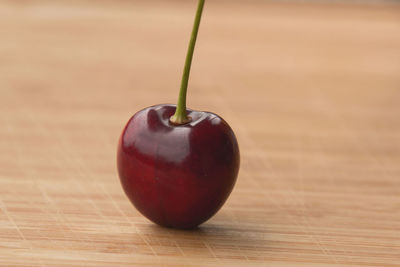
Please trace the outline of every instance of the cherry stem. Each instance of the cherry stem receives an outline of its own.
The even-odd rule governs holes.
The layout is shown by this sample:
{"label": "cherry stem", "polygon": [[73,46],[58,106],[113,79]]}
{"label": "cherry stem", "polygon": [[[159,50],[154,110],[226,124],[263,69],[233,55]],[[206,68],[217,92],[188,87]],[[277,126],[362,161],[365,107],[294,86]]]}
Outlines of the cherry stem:
{"label": "cherry stem", "polygon": [[178,100],[177,107],[174,115],[170,117],[170,122],[174,124],[179,125],[185,124],[191,121],[191,118],[187,115],[186,104],[186,100],[188,83],[192,61],[200,23],[204,5],[205,0],[199,0],[195,19],[187,53],[185,63]]}

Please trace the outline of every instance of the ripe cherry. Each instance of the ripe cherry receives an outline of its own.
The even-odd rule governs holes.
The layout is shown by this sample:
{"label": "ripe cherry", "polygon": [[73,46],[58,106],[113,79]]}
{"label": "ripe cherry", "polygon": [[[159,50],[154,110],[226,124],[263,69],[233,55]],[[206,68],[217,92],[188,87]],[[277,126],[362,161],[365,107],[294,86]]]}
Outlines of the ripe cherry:
{"label": "ripe cherry", "polygon": [[137,209],[150,220],[160,225],[185,229],[193,228],[204,222],[214,215],[222,206],[231,192],[235,183],[239,169],[239,150],[237,140],[230,126],[218,115],[208,112],[193,111],[186,108],[186,93],[191,63],[202,12],[205,0],[200,0],[187,56],[178,105],[158,105],[146,108],[136,113],[129,121],[123,131],[118,145],[117,162],[121,183],[126,194]]}

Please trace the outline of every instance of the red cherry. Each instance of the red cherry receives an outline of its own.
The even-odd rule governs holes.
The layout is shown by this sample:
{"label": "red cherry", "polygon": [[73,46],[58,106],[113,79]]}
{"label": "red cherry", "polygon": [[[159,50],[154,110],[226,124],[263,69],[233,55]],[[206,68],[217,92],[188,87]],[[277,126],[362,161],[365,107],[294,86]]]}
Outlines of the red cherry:
{"label": "red cherry", "polygon": [[191,118],[191,122],[181,125],[174,125],[169,120],[176,110],[175,105],[158,105],[143,109],[134,115],[130,120],[123,131],[119,142],[117,163],[120,179],[126,194],[137,209],[145,216],[152,221],[163,226],[187,229],[195,227],[212,217],[222,206],[231,192],[235,183],[239,168],[239,150],[237,141],[231,127],[221,118],[214,113],[186,110]]}
{"label": "red cherry", "polygon": [[123,131],[119,142],[117,160],[120,179],[126,194],[137,209],[145,216],[152,221],[163,226],[187,229],[196,227],[210,218],[221,208],[231,192],[235,183],[239,168],[239,150],[236,138],[232,130],[226,122],[216,114],[190,110],[186,109],[186,99],[188,82],[195,44],[205,0],[199,0],[196,15],[185,64],[177,106],[171,105],[158,105],[141,110],[132,117]]}

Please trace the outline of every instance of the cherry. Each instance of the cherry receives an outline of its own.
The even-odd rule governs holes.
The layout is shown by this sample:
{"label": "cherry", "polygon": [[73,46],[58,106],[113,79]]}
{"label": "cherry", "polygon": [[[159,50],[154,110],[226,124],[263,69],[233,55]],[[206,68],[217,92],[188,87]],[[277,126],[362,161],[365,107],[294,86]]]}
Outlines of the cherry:
{"label": "cherry", "polygon": [[187,229],[196,227],[210,218],[222,207],[234,187],[239,169],[240,158],[237,140],[230,126],[220,117],[214,113],[195,111],[186,108],[186,95],[191,63],[204,3],[204,0],[200,0],[197,12],[185,66],[180,93],[177,106],[173,105],[157,105],[146,108],[136,113],[128,122],[123,131],[118,144],[117,161],[119,175],[123,189],[130,200],[139,211],[150,220],[162,226]]}
{"label": "cherry", "polygon": [[237,141],[232,130],[225,121],[213,113],[187,110],[192,119],[189,123],[179,126],[172,124],[169,119],[176,109],[174,105],[158,105],[143,109],[134,115],[128,123],[121,136],[118,152],[118,166],[121,182],[126,193],[132,202],[141,213],[154,222],[161,225],[179,228],[193,228],[205,221],[217,212],[227,199],[235,183],[239,167],[239,153]]}

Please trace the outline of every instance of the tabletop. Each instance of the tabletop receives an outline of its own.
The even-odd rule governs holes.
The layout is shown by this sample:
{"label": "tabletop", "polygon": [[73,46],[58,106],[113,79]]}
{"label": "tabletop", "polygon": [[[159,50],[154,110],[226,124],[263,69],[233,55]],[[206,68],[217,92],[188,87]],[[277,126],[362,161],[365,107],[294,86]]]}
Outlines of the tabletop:
{"label": "tabletop", "polygon": [[222,116],[236,132],[241,152],[241,166],[236,186],[227,202],[215,216],[197,229],[186,231],[164,228],[154,225],[136,211],[122,190],[116,169],[116,149],[119,136],[125,124],[134,113],[145,107],[162,103],[175,103],[197,1],[169,1],[1,1],[0,9],[0,266],[340,266],[397,266],[400,262],[400,6],[394,2],[360,1],[355,3],[306,1],[208,1],[205,8],[189,84],[188,106],[193,109],[212,111]]}

